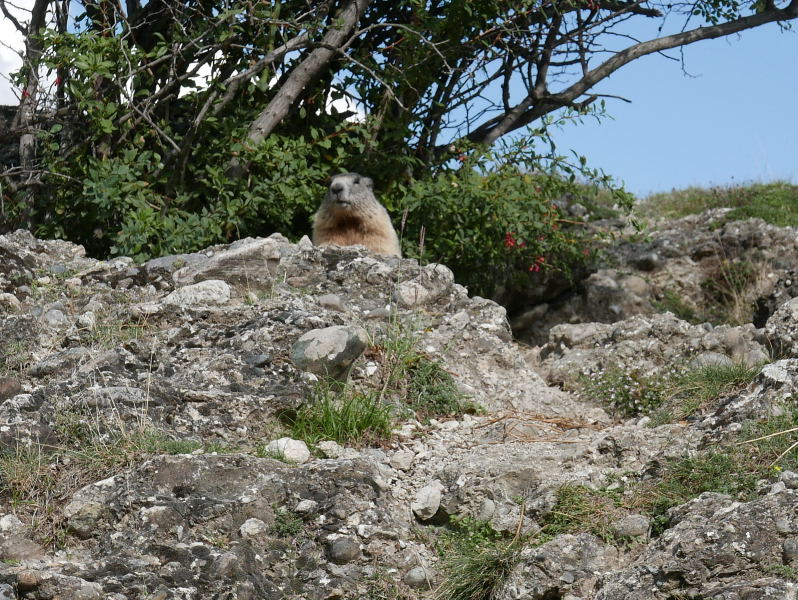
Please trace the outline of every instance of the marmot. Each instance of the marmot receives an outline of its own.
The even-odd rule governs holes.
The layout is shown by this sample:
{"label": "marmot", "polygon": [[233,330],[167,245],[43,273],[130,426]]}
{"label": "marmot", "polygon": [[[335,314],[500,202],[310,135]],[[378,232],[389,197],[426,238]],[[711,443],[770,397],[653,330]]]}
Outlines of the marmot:
{"label": "marmot", "polygon": [[377,253],[401,256],[399,241],[386,210],[376,199],[373,193],[373,183],[371,179],[355,173],[347,173],[334,176],[324,200],[314,217],[313,228],[313,243],[317,245],[334,244],[343,246],[360,244]]}

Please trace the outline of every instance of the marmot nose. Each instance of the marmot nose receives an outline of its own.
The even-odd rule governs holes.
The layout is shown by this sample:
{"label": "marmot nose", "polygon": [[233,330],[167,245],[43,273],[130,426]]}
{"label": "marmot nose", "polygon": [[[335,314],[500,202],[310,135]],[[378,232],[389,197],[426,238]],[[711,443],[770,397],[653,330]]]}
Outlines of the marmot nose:
{"label": "marmot nose", "polygon": [[337,194],[343,191],[345,187],[342,183],[333,183],[330,189],[334,194]]}

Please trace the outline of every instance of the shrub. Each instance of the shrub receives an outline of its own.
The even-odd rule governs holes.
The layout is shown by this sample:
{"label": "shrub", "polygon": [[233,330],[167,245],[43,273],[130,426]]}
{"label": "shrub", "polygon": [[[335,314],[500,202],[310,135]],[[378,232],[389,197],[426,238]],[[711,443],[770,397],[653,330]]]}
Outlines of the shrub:
{"label": "shrub", "polygon": [[666,399],[666,392],[669,380],[674,374],[656,371],[648,372],[638,369],[628,369],[615,365],[607,368],[592,377],[583,377],[582,382],[583,387],[579,395],[588,400],[597,401],[611,409],[623,418],[628,418],[651,414],[662,406]]}

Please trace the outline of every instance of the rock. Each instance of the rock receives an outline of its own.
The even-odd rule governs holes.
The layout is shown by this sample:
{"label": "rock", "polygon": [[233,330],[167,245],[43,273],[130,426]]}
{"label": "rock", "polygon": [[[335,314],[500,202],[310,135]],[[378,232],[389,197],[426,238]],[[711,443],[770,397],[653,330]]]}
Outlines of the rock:
{"label": "rock", "polygon": [[97,320],[95,313],[92,311],[87,311],[80,315],[77,320],[77,326],[90,330],[94,330],[96,326]]}
{"label": "rock", "polygon": [[254,518],[249,518],[239,527],[239,534],[246,539],[258,538],[267,534],[269,529],[268,525],[260,519]]}
{"label": "rock", "polygon": [[643,252],[632,257],[630,261],[633,266],[639,270],[647,272],[655,270],[661,266],[663,262],[659,255],[655,252]]}
{"label": "rock", "polygon": [[333,294],[325,294],[318,297],[318,301],[320,305],[326,308],[340,312],[346,312],[346,308],[340,296]]}
{"label": "rock", "polygon": [[602,573],[615,569],[619,558],[618,548],[605,544],[590,534],[566,535],[557,535],[553,540],[535,548],[526,548],[521,552],[518,564],[511,573],[502,591],[496,595],[497,599],[506,600],[513,598],[551,598],[569,593],[578,597],[590,597]]}
{"label": "rock", "polygon": [[226,282],[218,280],[205,280],[198,283],[186,286],[176,290],[165,297],[162,301],[164,304],[185,307],[196,306],[210,304],[215,305],[228,303],[231,296],[230,286]]}
{"label": "rock", "polygon": [[644,536],[649,533],[650,525],[650,519],[644,515],[636,514],[631,514],[613,523],[612,527],[615,534],[620,537],[631,537]]}
{"label": "rock", "polygon": [[402,308],[410,308],[424,306],[432,303],[448,293],[454,283],[454,276],[450,269],[440,264],[429,264],[423,268],[422,272],[415,278],[398,284],[394,293],[395,300]]}
{"label": "rock", "polygon": [[390,465],[395,468],[404,471],[409,471],[412,465],[415,455],[412,451],[397,451],[391,456]]}
{"label": "rock", "polygon": [[345,459],[351,459],[360,457],[361,453],[352,448],[346,448],[331,440],[325,440],[316,444],[316,447],[323,453],[325,457],[332,459],[344,458]]}
{"label": "rock", "polygon": [[272,283],[283,255],[291,246],[287,239],[279,234],[274,234],[264,239],[245,238],[237,241],[224,248],[219,248],[215,251],[206,252],[204,258],[199,260],[194,256],[186,265],[173,273],[173,278],[176,284],[181,285],[207,280],[222,280],[230,284],[261,288]]}
{"label": "rock", "polygon": [[70,321],[63,311],[52,307],[43,314],[43,321],[49,326],[55,328],[69,326]]}
{"label": "rock", "polygon": [[775,353],[779,356],[786,358],[798,358],[798,298],[793,298],[780,306],[776,311],[768,320],[765,326],[765,334],[773,345]]}
{"label": "rock", "polygon": [[352,364],[364,351],[368,342],[368,337],[366,331],[360,327],[340,326],[334,326],[321,329],[314,329],[301,336],[293,346],[291,350],[291,359],[298,368],[312,373],[337,379],[345,379]]}
{"label": "rock", "polygon": [[424,567],[416,566],[408,571],[403,578],[404,583],[412,588],[428,589],[426,590],[432,589],[431,582],[435,579]]}
{"label": "rock", "polygon": [[328,543],[327,548],[327,554],[330,561],[336,564],[341,565],[349,563],[358,559],[361,553],[360,544],[354,539],[346,537],[338,537]]}
{"label": "rock", "polygon": [[8,533],[13,534],[19,533],[24,530],[25,527],[23,522],[17,517],[11,514],[7,514],[0,518],[0,532],[8,534]]}
{"label": "rock", "polygon": [[318,502],[312,500],[306,499],[299,502],[294,509],[294,512],[300,515],[304,516],[308,516],[313,514],[317,511],[318,507]]}
{"label": "rock", "polygon": [[45,550],[38,544],[32,540],[24,536],[18,535],[4,535],[0,537],[0,560],[7,561],[20,561],[42,559],[45,557]]}
{"label": "rock", "polygon": [[[107,600],[295,597],[310,600],[425,596],[442,562],[436,548],[437,526],[452,518],[484,521],[507,538],[537,531],[556,506],[563,485],[634,492],[640,478],[654,484],[670,460],[726,448],[748,424],[787,415],[798,393],[798,357],[768,363],[745,389],[722,397],[688,420],[648,428],[640,417],[618,423],[591,399],[571,393],[582,375],[596,376],[609,366],[667,378],[694,359],[751,364],[769,343],[765,326],[693,325],[671,314],[623,314],[637,310],[631,300],[661,298],[666,288],[700,301],[701,282],[720,251],[769,253],[775,241],[786,262],[760,274],[769,282],[760,311],[784,340],[792,334],[778,311],[796,285],[785,278],[796,247],[794,231],[767,229],[764,225],[726,226],[716,211],[714,235],[693,234],[710,223],[703,217],[682,221],[668,234],[652,233],[653,241],[612,244],[618,263],[601,269],[579,297],[559,296],[529,317],[530,329],[552,332],[543,348],[527,348],[513,342],[505,308],[488,299],[472,297],[439,266],[420,267],[414,260],[376,257],[356,247],[320,248],[274,236],[137,265],[129,259],[94,261],[68,242],[42,242],[25,233],[0,236],[0,290],[20,299],[20,311],[0,315],[0,429],[1,448],[29,450],[39,480],[65,500],[32,521],[29,510],[39,499],[21,490],[17,513],[0,517],[0,554],[4,555],[0,592],[43,600],[86,597]],[[788,569],[798,568],[795,473],[766,471],[753,500],[706,494],[670,509],[667,529],[649,540],[649,513],[615,518],[614,532],[622,542],[612,546],[586,533],[560,535],[537,547],[514,543],[518,561],[496,598],[631,599],[782,597],[796,594]],[[262,458],[263,443],[283,435],[287,421],[307,403],[317,375],[292,361],[292,347],[303,335],[332,326],[348,328],[361,347],[336,367],[350,372],[353,390],[381,394],[397,408],[390,439],[317,444],[326,459],[292,463]],[[480,408],[475,414],[434,415],[424,424],[402,410],[403,394],[384,382],[392,359],[383,341],[393,327],[401,329],[415,353],[403,378],[430,360],[438,363],[467,400]],[[252,302],[201,300],[185,309],[162,302],[175,288],[219,280]],[[66,548],[53,551],[39,537],[53,525],[67,528]],[[53,309],[70,319],[63,327],[47,327],[42,317]],[[645,253],[655,253],[661,262],[645,273],[634,266]],[[47,275],[46,298],[32,292],[32,281]],[[271,446],[282,455],[295,440],[282,437]],[[109,477],[73,491],[75,481],[92,481],[101,471]],[[613,323],[578,321],[593,314]],[[7,470],[0,487],[15,485]],[[11,506],[11,492],[5,491],[0,504]],[[564,387],[551,387],[536,369]],[[98,448],[111,460],[93,461]],[[321,364],[338,353],[319,352]],[[63,281],[74,273],[80,287]]]}
{"label": "rock", "polygon": [[288,437],[284,437],[277,440],[274,440],[268,443],[265,448],[266,452],[279,454],[286,460],[294,463],[301,464],[310,460],[311,454],[305,442],[304,441],[292,439]]}
{"label": "rock", "polygon": [[439,480],[434,480],[422,488],[416,495],[415,499],[411,505],[411,509],[417,518],[423,521],[431,519],[437,512],[440,506],[443,492],[445,488]]}
{"label": "rock", "polygon": [[0,293],[0,308],[4,312],[17,312],[21,310],[21,304],[19,300],[15,295],[8,293]]}
{"label": "rock", "polygon": [[696,369],[707,367],[730,367],[734,365],[732,359],[725,355],[717,352],[703,352],[692,359],[689,363],[689,368]]}

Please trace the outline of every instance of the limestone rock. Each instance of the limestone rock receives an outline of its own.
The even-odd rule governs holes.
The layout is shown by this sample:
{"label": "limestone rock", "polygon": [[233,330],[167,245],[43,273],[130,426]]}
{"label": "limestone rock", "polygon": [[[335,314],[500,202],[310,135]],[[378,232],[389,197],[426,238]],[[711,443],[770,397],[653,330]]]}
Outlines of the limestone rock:
{"label": "limestone rock", "polygon": [[435,480],[423,487],[416,495],[415,499],[411,505],[411,508],[416,517],[423,521],[431,519],[437,512],[440,506],[444,487],[440,481]]}
{"label": "limestone rock", "polygon": [[773,345],[776,352],[785,357],[798,358],[798,296],[782,304],[768,320],[765,329],[765,334]]}
{"label": "limestone rock", "polygon": [[284,437],[277,440],[274,440],[268,443],[265,448],[266,452],[276,453],[280,455],[286,460],[293,463],[301,464],[310,460],[311,454],[305,442],[300,440],[296,440],[288,437]]}
{"label": "limestone rock", "polygon": [[230,286],[226,282],[219,280],[205,280],[198,283],[184,286],[171,293],[163,299],[163,303],[183,307],[196,306],[210,304],[225,304],[230,300],[231,294]]}
{"label": "limestone rock", "polygon": [[298,368],[319,375],[328,376],[334,378],[345,378],[353,362],[360,356],[367,346],[368,338],[366,331],[360,327],[342,326],[334,326],[321,329],[314,329],[301,336],[294,344],[291,351],[291,359]]}

